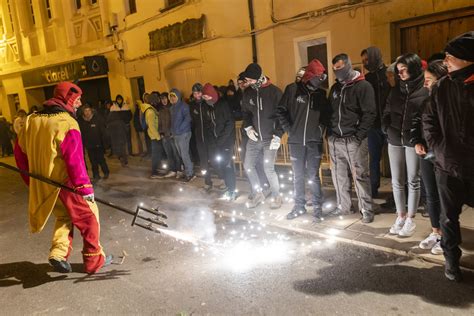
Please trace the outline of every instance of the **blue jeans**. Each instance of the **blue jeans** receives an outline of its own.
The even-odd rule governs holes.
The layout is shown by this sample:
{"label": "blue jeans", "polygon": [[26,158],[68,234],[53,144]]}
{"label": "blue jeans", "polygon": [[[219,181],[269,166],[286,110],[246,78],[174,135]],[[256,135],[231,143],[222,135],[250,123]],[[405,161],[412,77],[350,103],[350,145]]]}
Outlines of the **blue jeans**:
{"label": "blue jeans", "polygon": [[317,207],[322,207],[323,197],[319,172],[321,160],[322,147],[322,143],[312,142],[308,142],[305,147],[303,144],[289,144],[290,152],[290,157],[294,174],[294,183],[295,205],[304,207],[306,203],[305,195],[305,174],[307,174],[308,183],[312,196],[313,205]]}
{"label": "blue jeans", "polygon": [[371,192],[373,198],[378,195],[378,190],[380,186],[380,163],[382,156],[382,150],[386,140],[385,136],[380,128],[373,128],[368,131],[368,140],[370,172]]}
{"label": "blue jeans", "polygon": [[174,172],[178,171],[178,167],[180,166],[180,160],[176,146],[173,139],[169,136],[166,136],[162,137],[162,144],[167,157],[168,169],[169,170]]}
{"label": "blue jeans", "polygon": [[193,164],[190,157],[189,147],[190,143],[191,136],[191,132],[189,132],[179,135],[174,135],[174,139],[178,152],[178,153],[182,160],[185,167],[185,175],[189,177],[193,175]]}
{"label": "blue jeans", "polygon": [[261,191],[263,184],[260,183],[256,167],[257,163],[263,151],[264,171],[269,183],[272,194],[274,197],[279,195],[279,182],[277,174],[275,170],[275,162],[277,154],[277,150],[270,150],[269,147],[271,141],[256,141],[248,140],[246,148],[246,153],[244,163],[244,167],[247,173],[248,179],[254,191]]}

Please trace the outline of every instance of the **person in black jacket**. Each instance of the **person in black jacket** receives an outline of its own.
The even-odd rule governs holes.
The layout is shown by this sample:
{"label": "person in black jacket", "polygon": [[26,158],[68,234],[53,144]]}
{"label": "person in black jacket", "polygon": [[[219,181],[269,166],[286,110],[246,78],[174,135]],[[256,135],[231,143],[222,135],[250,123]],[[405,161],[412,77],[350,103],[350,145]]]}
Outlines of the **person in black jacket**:
{"label": "person in black jacket", "polygon": [[332,107],[331,126],[331,134],[328,139],[331,159],[331,171],[337,197],[337,207],[333,212],[334,216],[345,215],[351,213],[351,180],[348,173],[349,169],[355,184],[359,210],[362,214],[362,222],[369,223],[373,221],[372,200],[370,189],[370,181],[368,169],[368,142],[367,137],[369,129],[373,126],[376,114],[374,91],[370,83],[365,80],[363,74],[352,69],[352,64],[347,54],[339,54],[333,58],[332,62],[337,81],[331,88],[329,98]]}
{"label": "person in black jacket", "polygon": [[279,123],[276,113],[282,94],[281,90],[270,82],[269,78],[263,75],[261,67],[256,62],[248,65],[243,75],[250,86],[244,92],[242,102],[244,121],[244,128],[249,138],[246,149],[246,153],[244,165],[248,177],[253,190],[257,192],[247,204],[247,208],[253,208],[265,201],[265,197],[262,191],[262,185],[259,180],[256,167],[260,155],[263,151],[264,169],[265,173],[270,185],[272,197],[270,208],[275,209],[280,208],[282,203],[280,195],[278,175],[275,170],[275,162],[283,131]]}
{"label": "person in black jacket", "polygon": [[[408,53],[398,59],[395,66],[395,71],[399,78],[395,87],[391,90],[383,116],[384,128],[388,136],[388,149],[392,179],[393,194],[397,212],[397,217],[389,232],[403,237],[410,237],[417,227],[414,221],[420,198],[420,180],[419,169],[420,163],[414,147],[410,141],[411,137],[412,119],[419,111],[429,94],[428,89],[424,87],[424,77],[421,60],[416,54]],[[408,204],[405,188],[408,181]]]}
{"label": "person in black jacket", "polygon": [[218,93],[210,83],[206,83],[203,88],[202,93],[202,97],[208,105],[206,113],[210,123],[210,132],[214,140],[216,148],[213,156],[209,157],[213,165],[217,166],[221,176],[224,180],[227,189],[222,198],[233,202],[236,198],[236,181],[233,157],[233,153],[235,141],[235,124],[231,108],[225,100],[219,97]]}
{"label": "person in black jacket", "polygon": [[380,186],[380,163],[382,156],[383,147],[386,142],[386,138],[381,127],[382,118],[387,98],[391,88],[387,78],[387,68],[383,63],[381,51],[378,47],[371,46],[361,52],[362,62],[365,68],[368,72],[365,76],[365,78],[372,86],[374,90],[376,107],[376,119],[372,128],[368,132],[368,140],[370,167],[371,193],[373,198],[378,197],[378,190]]}
{"label": "person in black jacket", "polygon": [[459,264],[462,252],[459,246],[462,242],[459,217],[464,204],[474,207],[474,78],[474,32],[470,31],[455,38],[448,43],[445,49],[446,55],[444,62],[447,66],[449,75],[440,79],[432,88],[428,114],[423,116],[424,135],[428,145],[434,152],[437,183],[441,202],[441,226],[442,236],[441,243],[446,261],[445,276],[451,281],[462,281],[462,276]]}
{"label": "person in black jacket", "polygon": [[[435,173],[433,152],[428,147],[423,134],[422,117],[427,111],[426,107],[429,102],[428,98],[423,104],[419,112],[414,113],[412,121],[411,138],[411,142],[415,149],[416,153],[420,158],[420,169],[426,195],[426,204],[425,208],[429,215],[431,221],[432,233],[419,244],[419,248],[430,250],[432,254],[439,255],[443,253],[440,243],[441,238],[440,219],[441,209],[439,196]],[[434,60],[428,64],[427,68],[424,72],[424,86],[431,91],[432,86],[441,78],[447,75],[447,69],[442,60]]]}
{"label": "person in black jacket", "polygon": [[109,169],[104,156],[105,152],[106,136],[105,123],[99,115],[95,114],[90,106],[84,106],[83,111],[82,118],[79,122],[83,143],[87,151],[92,167],[93,177],[95,181],[100,180],[99,169],[99,164],[106,180],[109,176]]}
{"label": "person in black jacket", "polygon": [[132,155],[131,133],[131,129],[130,125],[132,118],[132,114],[131,110],[129,106],[124,100],[122,96],[123,95],[118,94],[115,101],[111,107],[109,112],[118,112],[118,116],[121,118],[124,123],[126,136],[126,142],[128,150],[128,155]]}
{"label": "person in black jacket", "polygon": [[324,67],[319,60],[315,59],[308,64],[305,72],[300,81],[290,84],[286,88],[278,108],[278,116],[282,127],[289,136],[288,141],[294,177],[294,188],[295,204],[291,212],[287,215],[287,219],[293,219],[306,213],[305,186],[305,167],[307,167],[308,181],[311,190],[315,221],[320,221],[322,217],[322,210],[323,196],[319,174],[322,153],[323,131],[330,118],[330,109],[325,90],[319,88],[321,84],[327,77]]}
{"label": "person in black jacket", "polygon": [[202,92],[203,87],[201,83],[195,83],[192,88],[192,93],[193,97],[190,103],[190,110],[194,135],[195,135],[196,145],[199,157],[201,172],[205,179],[204,190],[209,191],[212,189],[213,185],[211,178],[211,173],[209,169],[209,161],[215,154],[216,147],[215,138],[211,131],[211,124],[208,114],[208,105],[202,98],[203,93]]}

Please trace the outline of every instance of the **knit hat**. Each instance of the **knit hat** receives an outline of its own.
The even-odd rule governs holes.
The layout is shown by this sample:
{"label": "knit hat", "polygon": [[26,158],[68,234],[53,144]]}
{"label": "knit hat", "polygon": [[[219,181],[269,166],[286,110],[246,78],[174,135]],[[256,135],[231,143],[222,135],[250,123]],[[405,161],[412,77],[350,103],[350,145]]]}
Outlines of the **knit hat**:
{"label": "knit hat", "polygon": [[262,68],[256,63],[252,63],[248,65],[243,74],[243,77],[252,79],[257,80],[261,77],[262,73]]}
{"label": "knit hat", "polygon": [[326,69],[318,59],[313,59],[308,65],[304,74],[302,78],[302,82],[306,83],[308,81],[317,76],[319,77],[320,76],[324,73]]}
{"label": "knit hat", "polygon": [[202,84],[198,83],[195,83],[192,87],[192,92],[202,92],[203,87]]}
{"label": "knit hat", "polygon": [[242,72],[238,75],[238,80],[243,81],[245,81],[245,75],[244,77],[245,74],[246,73]]}
{"label": "knit hat", "polygon": [[474,62],[474,31],[470,31],[459,36],[453,39],[449,42],[445,48],[445,52],[446,52],[455,57],[459,59],[467,61]]}
{"label": "knit hat", "polygon": [[202,91],[203,95],[207,95],[207,96],[211,97],[214,102],[217,102],[219,98],[219,95],[214,86],[209,83],[206,83],[203,88]]}

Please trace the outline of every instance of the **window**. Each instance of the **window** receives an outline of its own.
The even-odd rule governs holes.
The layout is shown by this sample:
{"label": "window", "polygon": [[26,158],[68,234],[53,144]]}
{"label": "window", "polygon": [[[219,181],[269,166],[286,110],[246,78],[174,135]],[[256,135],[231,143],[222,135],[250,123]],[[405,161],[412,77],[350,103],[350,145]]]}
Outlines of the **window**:
{"label": "window", "polygon": [[32,24],[35,25],[35,19],[33,5],[33,0],[31,0],[29,1],[30,5],[31,16]]}
{"label": "window", "polygon": [[82,5],[81,4],[81,0],[75,0],[76,11],[77,10],[79,10],[80,9]]}
{"label": "window", "polygon": [[11,29],[12,27],[12,32],[14,32],[14,26],[12,13],[11,8],[10,0],[7,0],[7,4],[8,12],[10,21]]}
{"label": "window", "polygon": [[165,0],[165,7],[162,9],[160,9],[160,12],[164,12],[174,8],[181,5],[185,3],[185,0]]}
{"label": "window", "polygon": [[46,12],[48,20],[51,20],[52,18],[52,14],[51,9],[50,0],[45,0],[45,4]]}
{"label": "window", "polygon": [[129,10],[130,14],[136,13],[137,12],[136,1],[137,0],[129,0]]}
{"label": "window", "polygon": [[93,5],[97,4],[97,0],[90,0],[90,4]]}

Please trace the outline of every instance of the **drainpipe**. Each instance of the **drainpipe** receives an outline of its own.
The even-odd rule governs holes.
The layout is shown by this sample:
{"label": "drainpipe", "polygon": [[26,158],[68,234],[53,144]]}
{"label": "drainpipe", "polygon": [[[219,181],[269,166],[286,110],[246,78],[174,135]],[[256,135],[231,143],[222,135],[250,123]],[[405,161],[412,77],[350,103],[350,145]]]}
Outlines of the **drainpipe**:
{"label": "drainpipe", "polygon": [[[250,24],[251,32],[253,32],[255,28],[254,12],[253,1],[254,0],[248,0],[249,14]],[[258,61],[257,53],[256,38],[256,34],[252,33],[251,37],[252,43],[252,58],[254,63],[257,63]]]}

